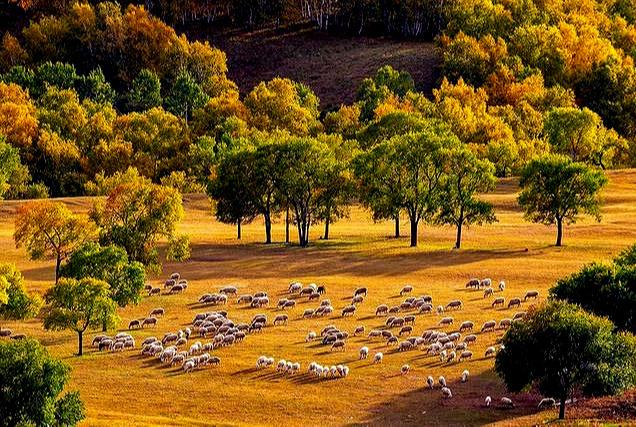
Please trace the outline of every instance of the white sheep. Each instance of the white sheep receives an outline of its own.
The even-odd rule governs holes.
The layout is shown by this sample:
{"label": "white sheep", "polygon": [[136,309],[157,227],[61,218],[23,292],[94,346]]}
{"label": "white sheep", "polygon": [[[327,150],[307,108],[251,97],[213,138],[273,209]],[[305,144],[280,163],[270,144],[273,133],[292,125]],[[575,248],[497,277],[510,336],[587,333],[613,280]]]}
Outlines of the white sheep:
{"label": "white sheep", "polygon": [[434,385],[434,381],[433,377],[429,375],[427,378],[427,383],[430,389],[433,389]]}
{"label": "white sheep", "polygon": [[504,291],[506,286],[506,285],[505,281],[501,280],[498,285],[499,291]]}
{"label": "white sheep", "polygon": [[510,398],[506,397],[502,397],[501,399],[501,403],[504,407],[513,408],[514,408],[514,404]]}
{"label": "white sheep", "polygon": [[443,387],[446,387],[447,384],[444,376],[440,376],[438,379],[439,384]]}
{"label": "white sheep", "polygon": [[463,383],[467,382],[469,376],[469,372],[468,370],[464,370],[461,375],[461,382]]}
{"label": "white sheep", "polygon": [[191,359],[190,359],[183,363],[183,371],[187,373],[193,371],[196,366],[195,361]]}
{"label": "white sheep", "polygon": [[441,390],[443,395],[443,397],[448,399],[452,398],[452,393],[450,389],[451,388],[445,387],[444,386]]}
{"label": "white sheep", "polygon": [[383,353],[381,352],[377,352],[374,356],[374,363],[382,363],[383,359]]}
{"label": "white sheep", "polygon": [[538,407],[540,409],[541,409],[545,407],[554,407],[556,406],[556,402],[554,398],[544,398],[539,402]]}
{"label": "white sheep", "polygon": [[406,364],[404,364],[401,368],[401,374],[404,375],[408,374],[410,371],[410,365]]}
{"label": "white sheep", "polygon": [[359,356],[360,360],[367,359],[369,352],[369,348],[365,346],[364,346],[360,348],[359,352]]}
{"label": "white sheep", "polygon": [[496,353],[496,348],[493,346],[491,346],[487,348],[485,352],[485,357],[487,357],[494,356]]}
{"label": "white sheep", "polygon": [[317,336],[315,332],[311,331],[307,334],[306,341],[306,342],[310,342],[314,340]]}
{"label": "white sheep", "polygon": [[486,407],[489,407],[491,403],[491,398],[490,396],[486,396],[484,403]]}

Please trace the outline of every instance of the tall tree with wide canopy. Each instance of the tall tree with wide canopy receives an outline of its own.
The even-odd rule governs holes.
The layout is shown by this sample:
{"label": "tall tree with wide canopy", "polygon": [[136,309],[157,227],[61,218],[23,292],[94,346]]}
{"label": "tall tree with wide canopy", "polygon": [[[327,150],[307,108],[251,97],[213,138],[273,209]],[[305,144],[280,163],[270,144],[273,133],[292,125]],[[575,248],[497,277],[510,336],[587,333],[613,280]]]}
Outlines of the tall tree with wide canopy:
{"label": "tall tree with wide canopy", "polygon": [[14,240],[18,248],[25,246],[32,259],[47,259],[52,258],[56,260],[55,275],[56,284],[60,276],[61,263],[76,249],[94,237],[94,225],[87,218],[72,213],[63,203],[47,201],[26,202],[18,209],[15,222]]}
{"label": "tall tree with wide canopy", "polygon": [[599,192],[607,184],[607,179],[602,171],[579,162],[573,162],[570,158],[560,155],[545,155],[539,158],[534,159],[523,169],[520,180],[521,191],[518,200],[524,211],[525,217],[531,221],[548,225],[557,224],[556,246],[562,246],[563,223],[574,223],[582,212],[593,216],[600,222],[600,201]]}
{"label": "tall tree with wide canopy", "polygon": [[586,395],[612,395],[634,386],[636,382],[636,340],[632,334],[613,334],[613,325],[609,320],[597,317],[582,310],[578,306],[559,301],[555,301],[528,313],[523,322],[515,322],[503,337],[502,347],[497,356],[494,369],[502,378],[510,391],[518,392],[536,384],[544,396],[554,397],[560,401],[559,419],[564,419],[566,402],[575,393]]}
{"label": "tall tree with wide canopy", "polygon": [[0,319],[5,320],[22,320],[33,317],[37,314],[42,304],[41,299],[36,295],[29,295],[26,290],[22,275],[13,264],[0,264]]}

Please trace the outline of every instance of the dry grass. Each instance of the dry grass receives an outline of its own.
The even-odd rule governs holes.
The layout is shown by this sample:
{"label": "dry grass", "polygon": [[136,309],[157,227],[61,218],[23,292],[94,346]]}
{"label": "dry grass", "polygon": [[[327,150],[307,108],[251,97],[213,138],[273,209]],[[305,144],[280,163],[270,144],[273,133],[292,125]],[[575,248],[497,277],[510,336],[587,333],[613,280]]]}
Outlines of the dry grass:
{"label": "dry grass", "polygon": [[[69,333],[45,333],[37,320],[8,326],[38,338],[54,353],[73,365],[72,387],[80,390],[88,408],[88,425],[200,425],[217,424],[312,425],[374,424],[381,425],[474,425],[492,423],[527,425],[554,418],[554,412],[536,413],[536,395],[511,396],[518,404],[514,410],[484,409],[480,406],[487,393],[497,400],[506,392],[492,369],[494,360],[482,358],[483,352],[501,333],[480,335],[471,361],[441,367],[439,361],[418,351],[394,354],[389,349],[382,366],[356,360],[359,346],[370,345],[372,351],[388,351],[380,342],[368,343],[366,338],[351,338],[344,353],[332,354],[327,348],[303,342],[308,330],[318,331],[329,322],[349,330],[362,323],[369,329],[383,325],[383,320],[371,316],[378,303],[400,303],[399,290],[404,283],[414,283],[416,294],[430,293],[437,304],[458,298],[464,301],[465,309],[453,314],[457,322],[471,319],[479,326],[485,320],[509,317],[517,310],[494,310],[478,291],[467,291],[463,285],[470,276],[504,278],[508,284],[504,297],[522,296],[527,289],[539,289],[543,298],[555,280],[594,260],[607,259],[636,240],[636,170],[609,173],[611,182],[604,194],[603,220],[600,225],[587,220],[566,229],[564,248],[553,248],[554,229],[524,222],[515,202],[515,182],[505,181],[489,199],[495,202],[500,223],[467,230],[462,251],[450,251],[455,231],[450,228],[422,228],[420,248],[408,249],[408,238],[390,239],[391,223],[372,224],[367,213],[355,207],[350,219],[332,225],[333,241],[318,241],[321,229],[312,229],[313,246],[307,249],[260,244],[264,232],[259,222],[244,227],[244,241],[234,241],[234,228],[213,221],[205,197],[186,196],[186,217],[180,229],[192,237],[193,259],[183,264],[165,264],[164,276],[177,270],[192,284],[184,295],[145,298],[140,305],[120,311],[123,322],[146,315],[153,307],[162,306],[168,312],[156,330],[132,333],[139,338],[185,327],[199,309],[192,306],[199,295],[231,281],[239,284],[242,293],[266,290],[276,301],[291,279],[324,283],[337,312],[347,303],[355,286],[369,286],[370,295],[353,318],[344,319],[298,320],[301,310],[318,304],[301,302],[292,312],[288,326],[268,327],[263,333],[250,336],[243,343],[216,351],[222,359],[221,366],[186,375],[139,356],[137,351],[115,354],[89,352],[82,358],[73,357],[77,338]],[[43,292],[53,279],[53,263],[27,261],[24,251],[15,249],[12,242],[14,202],[0,204],[0,248],[3,262],[15,262],[25,275],[30,289]],[[312,359],[324,364],[348,363],[352,373],[347,379],[315,381],[304,375],[291,379],[252,369],[256,358],[262,354],[301,362],[304,370]],[[455,396],[452,401],[442,401],[440,392],[423,389],[428,375],[446,375]],[[233,303],[227,307],[230,317],[244,322],[262,310],[240,308]],[[417,316],[416,332],[436,326],[437,316]],[[91,202],[87,199],[65,200],[77,211],[85,211]],[[467,384],[457,383],[462,369],[470,369],[471,377]],[[398,375],[401,364],[410,363],[413,372],[406,376]],[[278,242],[284,237],[281,223],[277,223],[273,235]],[[266,310],[271,320],[275,314],[274,307]]]}

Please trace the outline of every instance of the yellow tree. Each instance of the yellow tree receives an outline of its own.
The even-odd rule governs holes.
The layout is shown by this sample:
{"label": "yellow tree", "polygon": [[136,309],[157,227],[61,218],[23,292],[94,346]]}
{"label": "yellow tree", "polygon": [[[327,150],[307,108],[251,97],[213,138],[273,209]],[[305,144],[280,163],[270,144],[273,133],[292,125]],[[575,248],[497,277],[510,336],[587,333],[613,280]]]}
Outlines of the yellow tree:
{"label": "yellow tree", "polygon": [[24,246],[33,260],[46,259],[56,259],[55,280],[58,283],[61,263],[66,258],[77,248],[94,237],[94,224],[84,217],[72,213],[63,203],[47,201],[26,202],[18,210],[15,222],[14,240],[17,248]]}
{"label": "yellow tree", "polygon": [[7,141],[13,145],[23,149],[31,146],[33,140],[37,134],[38,126],[38,122],[36,116],[36,110],[28,94],[16,84],[7,84],[0,82],[0,134],[7,136]]}

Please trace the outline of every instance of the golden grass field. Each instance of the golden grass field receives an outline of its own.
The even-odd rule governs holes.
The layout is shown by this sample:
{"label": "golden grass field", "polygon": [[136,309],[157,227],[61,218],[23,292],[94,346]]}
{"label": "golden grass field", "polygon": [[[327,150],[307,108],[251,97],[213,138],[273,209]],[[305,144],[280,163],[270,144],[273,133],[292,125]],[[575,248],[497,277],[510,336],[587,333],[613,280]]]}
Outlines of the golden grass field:
{"label": "golden grass field", "polygon": [[[73,334],[45,332],[38,320],[2,325],[35,337],[73,367],[71,389],[79,389],[87,407],[86,425],[354,425],[477,425],[488,424],[527,425],[555,419],[555,411],[536,412],[537,394],[509,395],[493,370],[494,359],[483,359],[483,352],[502,332],[478,334],[474,360],[446,365],[418,350],[396,354],[381,341],[369,342],[366,337],[350,338],[345,352],[330,353],[329,348],[304,341],[309,329],[318,332],[330,322],[351,332],[356,325],[365,325],[367,330],[384,325],[384,319],[372,316],[379,303],[400,304],[399,289],[408,282],[416,287],[413,295],[432,294],[435,305],[461,298],[465,309],[453,313],[456,328],[462,320],[474,320],[477,330],[485,320],[509,317],[518,310],[492,309],[480,291],[468,291],[464,286],[468,278],[475,276],[506,280],[505,297],[523,296],[526,290],[537,289],[544,300],[549,287],[561,277],[577,270],[583,263],[608,259],[636,240],[636,170],[609,172],[610,183],[603,194],[602,223],[587,219],[565,229],[564,248],[555,248],[555,229],[525,222],[516,203],[516,186],[513,180],[502,181],[496,192],[487,196],[496,206],[499,222],[488,226],[471,228],[465,232],[462,250],[453,252],[454,229],[422,227],[419,249],[408,248],[408,237],[391,239],[392,223],[373,223],[367,211],[354,207],[350,218],[332,225],[332,241],[318,241],[323,227],[313,227],[311,248],[303,249],[276,244],[263,246],[264,231],[260,220],[244,227],[242,242],[235,241],[235,227],[215,222],[205,196],[185,196],[186,214],[180,231],[191,236],[192,259],[182,264],[165,264],[162,276],[151,278],[156,285],[175,270],[190,282],[184,295],[146,297],[140,305],[121,310],[122,328],[132,319],[142,317],[155,307],[165,307],[166,315],[155,329],[132,332],[137,339],[185,328],[197,312],[213,310],[193,306],[202,292],[218,291],[222,284],[237,283],[241,294],[267,290],[273,303],[269,309],[251,309],[236,305],[234,300],[226,307],[232,320],[248,321],[257,313],[265,311],[270,322],[276,314],[275,302],[285,293],[290,280],[327,284],[327,295],[337,311],[332,318],[300,320],[303,309],[319,305],[299,300],[287,326],[268,326],[262,333],[249,335],[243,343],[214,351],[222,360],[221,365],[186,374],[139,355],[138,351],[102,354],[87,348],[84,358],[75,357],[77,337]],[[5,202],[0,205],[0,261],[17,263],[32,291],[43,292],[53,281],[53,263],[29,261],[24,251],[15,249],[12,238],[14,213],[20,202]],[[292,378],[253,369],[260,354],[301,362],[303,374]],[[322,364],[347,363],[352,371],[345,379],[316,380],[304,374],[307,364],[314,360]],[[340,309],[348,304],[354,288],[361,285],[369,287],[369,295],[353,318],[340,318]],[[426,376],[446,376],[455,398],[444,401],[438,388],[432,391],[425,389]],[[485,395],[491,395],[495,403],[506,394],[518,404],[514,410],[481,407]],[[437,326],[439,316],[418,314],[415,333]],[[74,211],[86,212],[91,203],[90,198],[64,199]],[[371,357],[368,361],[357,361],[360,346],[369,345]],[[371,361],[374,351],[385,351],[384,364],[373,365]],[[281,221],[274,228],[274,240],[283,241],[284,231]],[[466,384],[459,383],[459,374],[467,368],[472,375]],[[403,363],[411,364],[411,373],[403,376],[398,372]]]}

